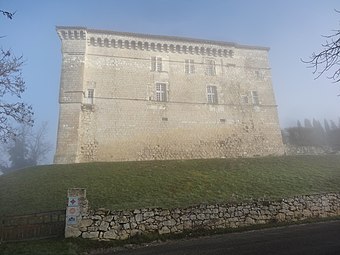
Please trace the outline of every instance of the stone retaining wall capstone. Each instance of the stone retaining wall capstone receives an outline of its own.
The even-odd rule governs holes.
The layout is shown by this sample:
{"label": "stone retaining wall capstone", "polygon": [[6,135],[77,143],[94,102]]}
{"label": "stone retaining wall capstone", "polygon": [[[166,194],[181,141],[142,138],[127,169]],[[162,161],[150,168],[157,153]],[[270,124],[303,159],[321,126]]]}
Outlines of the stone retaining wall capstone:
{"label": "stone retaining wall capstone", "polygon": [[307,146],[297,146],[289,144],[285,144],[284,147],[285,155],[294,155],[292,156],[301,155],[324,155],[333,154],[337,154],[340,152],[334,151],[331,147],[323,146],[325,147]]}
{"label": "stone retaining wall capstone", "polygon": [[325,194],[298,196],[278,201],[255,201],[247,203],[231,204],[227,204],[199,205],[186,208],[164,209],[156,208],[152,208],[118,211],[112,211],[105,209],[90,210],[80,216],[78,224],[66,227],[66,237],[79,237],[91,239],[106,240],[120,240],[127,239],[134,236],[148,233],[171,234],[181,233],[187,230],[204,229],[211,230],[216,229],[235,228],[253,225],[270,223],[275,222],[290,222],[299,221],[311,218],[320,218],[340,215],[340,193]]}

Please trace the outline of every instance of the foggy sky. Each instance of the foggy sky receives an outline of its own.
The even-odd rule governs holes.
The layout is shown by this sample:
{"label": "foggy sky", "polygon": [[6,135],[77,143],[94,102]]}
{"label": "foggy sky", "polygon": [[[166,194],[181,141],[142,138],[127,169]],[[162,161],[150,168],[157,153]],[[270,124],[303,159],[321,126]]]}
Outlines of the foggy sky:
{"label": "foggy sky", "polygon": [[[340,8],[339,0],[316,1],[298,0],[271,1],[267,0],[134,0],[103,0],[99,1],[77,0],[60,0],[56,1],[36,0],[25,1],[15,0],[2,0],[0,4],[0,9],[16,13],[13,20],[8,20],[3,16],[0,20],[0,35],[6,37],[0,39],[0,45],[5,49],[11,48],[16,55],[23,54],[26,62],[22,72],[28,88],[24,96],[25,101],[33,105],[37,124],[48,120],[50,141],[55,145],[58,119],[58,99],[61,64],[61,44],[55,30],[55,26],[85,26],[90,28],[139,33],[166,35],[235,42],[240,44],[270,47],[270,62],[272,70],[272,78],[279,114],[280,123],[282,128],[292,125],[305,118],[332,119],[338,122],[340,101],[340,84],[335,84],[325,76],[315,80],[311,69],[301,62],[301,58],[307,60],[312,53],[321,49],[321,45],[325,40],[321,35],[328,35],[340,27],[340,14],[333,11]],[[50,157],[51,162],[54,150]]]}

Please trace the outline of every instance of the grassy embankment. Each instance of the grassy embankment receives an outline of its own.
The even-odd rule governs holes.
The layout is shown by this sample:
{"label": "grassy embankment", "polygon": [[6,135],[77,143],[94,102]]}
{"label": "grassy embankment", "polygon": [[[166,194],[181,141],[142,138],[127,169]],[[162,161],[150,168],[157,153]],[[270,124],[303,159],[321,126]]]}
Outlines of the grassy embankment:
{"label": "grassy embankment", "polygon": [[86,188],[91,208],[103,207],[111,209],[128,209],[148,207],[161,207],[165,208],[178,207],[184,207],[200,203],[210,203],[236,201],[258,198],[274,199],[296,195],[336,191],[340,191],[340,156],[329,156],[272,157],[243,159],[220,159],[169,161],[126,162],[77,164],[40,166],[16,172],[0,177],[0,215],[23,214],[35,212],[64,209],[66,204],[66,197],[67,189],[73,187]]}

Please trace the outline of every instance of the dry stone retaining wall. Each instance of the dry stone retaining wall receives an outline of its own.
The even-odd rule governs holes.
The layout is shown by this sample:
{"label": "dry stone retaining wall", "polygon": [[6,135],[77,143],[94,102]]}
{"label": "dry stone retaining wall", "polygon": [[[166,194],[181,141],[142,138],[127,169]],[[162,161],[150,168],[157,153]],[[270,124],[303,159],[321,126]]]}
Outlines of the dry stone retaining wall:
{"label": "dry stone retaining wall", "polygon": [[311,218],[320,218],[340,215],[340,193],[332,193],[328,194],[312,195],[299,196],[279,201],[256,201],[248,203],[230,204],[200,205],[186,208],[166,209],[154,208],[119,211],[112,211],[105,209],[91,210],[81,215],[77,225],[66,226],[66,237],[79,237],[91,239],[108,240],[120,240],[127,239],[136,235],[149,233],[170,234],[174,234],[197,229],[202,229],[235,228],[253,225],[275,222],[289,222],[298,221]]}
{"label": "dry stone retaining wall", "polygon": [[326,146],[322,147],[310,146],[297,146],[289,144],[285,144],[284,149],[285,151],[285,155],[322,155],[333,154],[340,153],[335,151],[331,148]]}

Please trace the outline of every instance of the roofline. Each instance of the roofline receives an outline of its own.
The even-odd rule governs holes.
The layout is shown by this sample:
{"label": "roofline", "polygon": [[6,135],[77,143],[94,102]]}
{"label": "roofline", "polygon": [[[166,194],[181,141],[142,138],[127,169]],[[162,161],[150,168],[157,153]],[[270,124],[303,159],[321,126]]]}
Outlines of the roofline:
{"label": "roofline", "polygon": [[56,30],[63,29],[67,29],[86,30],[87,32],[94,33],[108,34],[126,36],[132,36],[148,38],[166,40],[170,40],[184,42],[202,43],[209,44],[213,44],[222,46],[226,46],[238,48],[254,49],[263,50],[269,51],[271,49],[269,47],[259,46],[243,45],[231,42],[227,42],[215,40],[200,39],[187,37],[172,36],[164,35],[156,35],[139,33],[125,32],[107,30],[93,29],[85,27],[79,26],[56,26]]}

